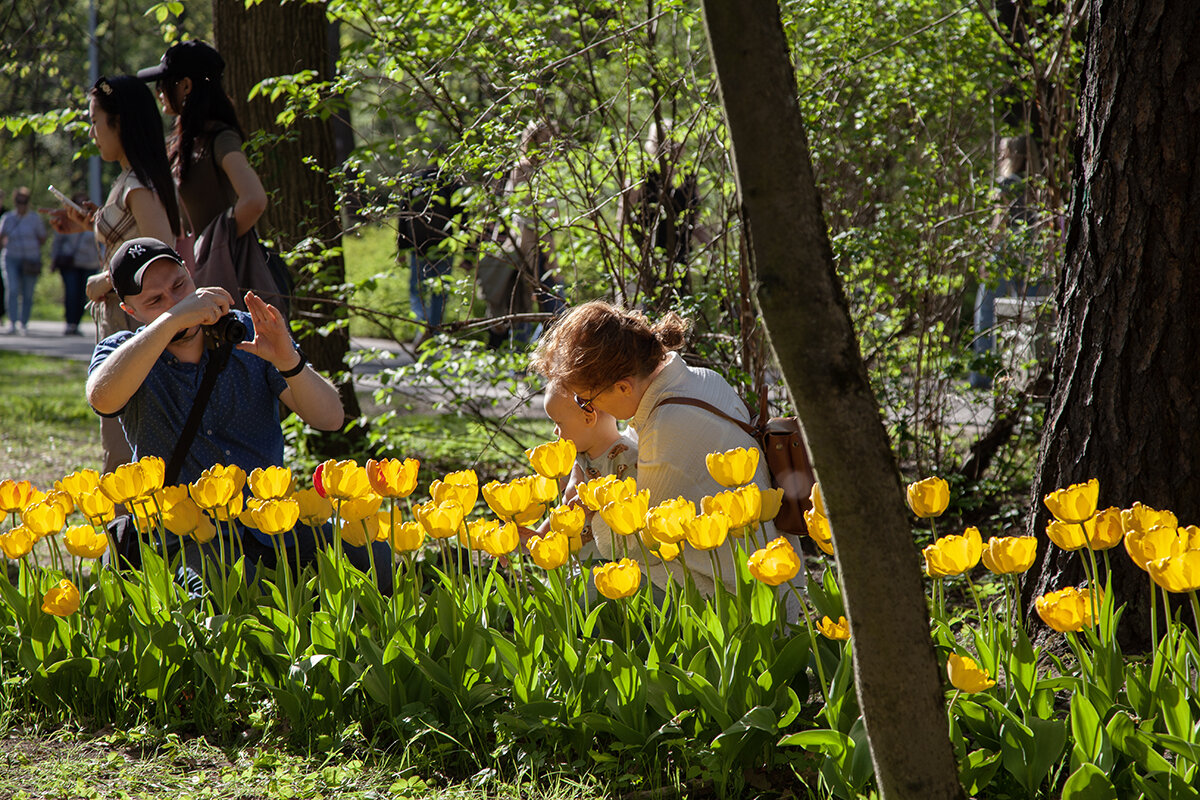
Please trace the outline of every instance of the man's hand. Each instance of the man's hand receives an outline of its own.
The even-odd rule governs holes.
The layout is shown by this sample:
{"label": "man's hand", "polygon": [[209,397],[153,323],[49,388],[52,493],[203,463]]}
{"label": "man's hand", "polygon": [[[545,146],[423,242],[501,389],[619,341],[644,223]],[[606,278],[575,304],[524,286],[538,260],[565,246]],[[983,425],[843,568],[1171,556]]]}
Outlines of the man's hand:
{"label": "man's hand", "polygon": [[238,348],[264,359],[281,371],[286,371],[295,367],[300,362],[287,325],[278,309],[264,302],[251,291],[246,293],[245,302],[252,319],[255,336],[252,341],[239,344]]}
{"label": "man's hand", "polygon": [[179,301],[162,316],[171,320],[176,330],[187,330],[195,326],[206,326],[214,324],[223,316],[229,312],[233,304],[231,295],[221,287],[203,287],[197,289],[190,295]]}

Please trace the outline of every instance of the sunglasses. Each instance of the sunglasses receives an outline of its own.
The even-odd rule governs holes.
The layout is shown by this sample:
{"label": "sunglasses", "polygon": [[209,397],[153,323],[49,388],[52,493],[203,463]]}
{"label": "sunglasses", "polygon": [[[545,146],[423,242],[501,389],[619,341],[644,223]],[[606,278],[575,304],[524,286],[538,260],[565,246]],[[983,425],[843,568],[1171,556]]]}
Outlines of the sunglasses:
{"label": "sunglasses", "polygon": [[606,392],[614,386],[615,382],[594,393],[591,397],[586,399],[577,394],[573,395],[574,401],[580,409],[587,413],[595,413],[596,410],[593,404],[595,399]]}

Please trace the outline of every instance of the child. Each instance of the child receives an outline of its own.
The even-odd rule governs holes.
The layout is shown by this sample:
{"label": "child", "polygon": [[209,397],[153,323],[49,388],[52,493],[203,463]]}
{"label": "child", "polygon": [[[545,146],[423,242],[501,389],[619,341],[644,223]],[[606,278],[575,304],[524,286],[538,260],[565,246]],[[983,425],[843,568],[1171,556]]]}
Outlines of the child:
{"label": "child", "polygon": [[[575,401],[574,395],[559,384],[552,381],[546,387],[544,398],[544,412],[555,424],[555,434],[574,443],[577,449],[576,463],[563,492],[564,502],[570,503],[576,499],[576,485],[604,475],[612,475],[619,479],[636,477],[638,448],[635,435],[631,432],[620,433],[614,416],[598,410],[585,411]],[[585,530],[583,538],[586,545],[590,540],[589,531]],[[587,547],[589,554],[594,555],[592,547]],[[548,528],[548,522],[541,527]]]}

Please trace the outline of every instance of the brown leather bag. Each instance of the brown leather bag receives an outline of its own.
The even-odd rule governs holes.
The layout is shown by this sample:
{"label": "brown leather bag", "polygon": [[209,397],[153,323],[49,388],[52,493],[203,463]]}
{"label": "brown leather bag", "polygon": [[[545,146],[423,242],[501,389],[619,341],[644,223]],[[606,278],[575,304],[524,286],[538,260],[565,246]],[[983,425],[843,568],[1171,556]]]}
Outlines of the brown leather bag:
{"label": "brown leather bag", "polygon": [[762,415],[748,423],[733,417],[708,403],[697,399],[684,397],[670,397],[659,401],[654,408],[668,404],[687,405],[703,409],[738,426],[757,442],[767,464],[773,488],[783,488],[783,499],[780,511],[774,521],[777,531],[799,536],[808,534],[803,514],[811,507],[809,497],[816,480],[810,458],[803,440],[798,418],[794,417],[770,418],[760,422]]}

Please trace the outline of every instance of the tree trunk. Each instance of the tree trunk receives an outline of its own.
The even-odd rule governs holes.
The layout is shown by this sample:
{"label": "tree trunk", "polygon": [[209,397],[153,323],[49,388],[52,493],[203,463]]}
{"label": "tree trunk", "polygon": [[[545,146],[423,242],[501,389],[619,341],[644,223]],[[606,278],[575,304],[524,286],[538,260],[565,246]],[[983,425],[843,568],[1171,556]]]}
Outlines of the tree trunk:
{"label": "tree trunk", "polygon": [[[258,225],[260,232],[273,239],[284,252],[306,242],[291,270],[297,279],[297,297],[291,314],[305,323],[299,341],[315,368],[335,378],[349,420],[359,417],[360,409],[345,362],[350,339],[345,325],[325,336],[317,334],[317,329],[346,316],[330,288],[344,283],[345,271],[342,255],[330,256],[320,251],[340,246],[342,233],[333,186],[325,173],[335,166],[333,127],[329,118],[300,116],[284,131],[276,124],[276,116],[284,107],[283,98],[273,103],[261,96],[246,102],[251,88],[263,79],[313,70],[319,80],[331,80],[328,27],[324,3],[261,3],[247,9],[243,0],[213,0],[214,42],[227,62],[225,82],[248,136],[263,131],[272,141],[262,149],[257,171],[270,198],[267,210]],[[316,447],[322,456],[342,455],[347,445],[336,436],[320,436]],[[319,258],[321,266],[316,280],[299,279],[308,272],[296,268]]]}
{"label": "tree trunk", "polygon": [[[1200,479],[1200,375],[1195,363],[1200,337],[1194,314],[1200,303],[1200,184],[1200,17],[1190,0],[1092,0],[1083,78],[1082,119],[1078,137],[1065,271],[1058,298],[1060,315],[1052,397],[1046,420],[1035,487],[1035,513],[1030,515],[1032,532],[1040,537],[1041,560],[1027,575],[1023,591],[1026,604],[1046,591],[1080,580],[1079,556],[1057,551],[1044,536],[1047,512],[1040,498],[1056,488],[1092,478],[1100,480],[1101,506],[1127,507],[1136,501],[1177,512],[1182,524],[1200,522],[1200,496],[1194,489]],[[1149,643],[1149,592],[1146,575],[1118,550],[1112,563],[1115,604],[1128,603],[1119,633],[1125,646],[1144,647]]]}
{"label": "tree trunk", "polygon": [[757,303],[801,419],[834,532],[837,561],[853,637],[856,682],[881,794],[886,798],[958,798],[962,796],[947,727],[941,678],[932,646],[925,596],[899,475],[857,345],[847,305],[834,265],[821,205],[814,181],[786,40],[775,0],[704,0],[706,25],[734,149],[734,164],[752,261],[758,273]]}

